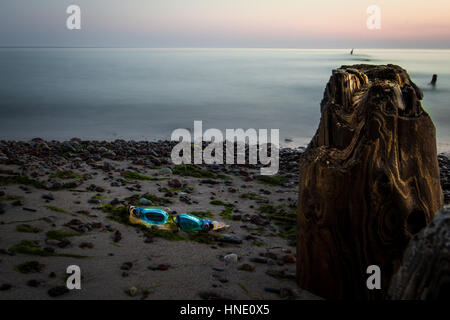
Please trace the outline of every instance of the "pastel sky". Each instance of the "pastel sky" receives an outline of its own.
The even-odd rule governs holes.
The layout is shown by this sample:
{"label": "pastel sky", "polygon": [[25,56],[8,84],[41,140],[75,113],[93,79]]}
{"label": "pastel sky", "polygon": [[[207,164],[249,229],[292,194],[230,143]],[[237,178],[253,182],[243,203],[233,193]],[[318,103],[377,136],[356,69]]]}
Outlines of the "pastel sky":
{"label": "pastel sky", "polygon": [[[450,48],[450,0],[246,0],[32,0],[0,0],[0,46],[100,46],[123,47],[266,47],[299,48]],[[72,4],[80,5],[82,12],[82,30],[70,31],[66,29],[66,8]],[[375,4],[381,8],[381,30],[368,30],[366,26],[367,8]]]}

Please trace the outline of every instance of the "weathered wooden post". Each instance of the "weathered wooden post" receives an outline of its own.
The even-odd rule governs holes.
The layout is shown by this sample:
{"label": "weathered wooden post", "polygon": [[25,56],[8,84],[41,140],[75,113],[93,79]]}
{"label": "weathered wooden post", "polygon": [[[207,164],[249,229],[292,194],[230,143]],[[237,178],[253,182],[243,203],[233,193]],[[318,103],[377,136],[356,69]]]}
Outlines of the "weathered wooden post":
{"label": "weathered wooden post", "polygon": [[430,85],[435,86],[436,86],[437,80],[437,74],[434,74],[432,77],[432,81],[431,79]]}
{"label": "weathered wooden post", "polygon": [[[299,210],[299,224],[297,247],[297,276],[300,287],[327,299],[378,299],[386,296],[392,275],[397,271],[409,240],[432,220],[435,214],[443,205],[437,157],[435,128],[430,118],[421,106],[422,92],[410,79],[406,71],[395,65],[380,66],[357,65],[343,67],[334,71],[326,88],[321,107],[322,115],[318,130],[300,161]],[[374,264],[381,268],[381,290],[370,290],[366,287],[367,267]]]}

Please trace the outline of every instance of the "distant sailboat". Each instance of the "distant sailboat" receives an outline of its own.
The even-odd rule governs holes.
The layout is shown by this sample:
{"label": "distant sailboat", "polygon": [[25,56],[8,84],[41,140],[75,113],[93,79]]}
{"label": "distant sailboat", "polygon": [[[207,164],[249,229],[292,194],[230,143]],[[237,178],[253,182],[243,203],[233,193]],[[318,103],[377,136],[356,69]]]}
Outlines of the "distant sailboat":
{"label": "distant sailboat", "polygon": [[352,49],[350,53],[352,55],[353,55],[354,49]]}

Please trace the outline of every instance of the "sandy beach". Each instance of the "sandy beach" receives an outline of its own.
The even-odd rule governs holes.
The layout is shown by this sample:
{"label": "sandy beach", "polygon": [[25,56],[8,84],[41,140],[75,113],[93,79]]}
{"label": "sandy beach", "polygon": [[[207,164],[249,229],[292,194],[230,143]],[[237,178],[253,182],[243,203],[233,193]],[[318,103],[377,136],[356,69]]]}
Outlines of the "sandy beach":
{"label": "sandy beach", "polygon": [[[177,166],[169,164],[170,143],[106,143],[75,140],[63,143],[37,140],[30,143],[1,143],[0,190],[1,199],[0,232],[0,299],[7,299],[204,299],[311,299],[316,297],[297,288],[295,282],[295,222],[297,195],[296,159],[301,149],[282,151],[281,174],[265,181],[258,180],[259,171],[257,167],[228,166],[206,167],[177,175]],[[154,231],[128,225],[113,215],[128,205],[141,203],[169,208],[171,214],[191,212],[231,225],[226,231],[192,235],[182,232]],[[69,265],[79,265],[82,275],[82,289],[69,291],[54,289],[65,285],[66,269]],[[233,261],[233,255],[237,255],[238,261]]]}
{"label": "sandy beach", "polygon": [[[295,286],[295,245],[297,204],[298,158],[303,149],[283,149],[280,153],[280,173],[270,178],[260,178],[258,166],[175,166],[170,163],[171,142],[99,142],[74,139],[62,143],[35,139],[30,142],[0,142],[0,299],[314,299],[319,298]],[[231,225],[226,231],[201,234],[187,234],[183,232],[156,231],[129,224],[125,210],[127,204],[168,208],[170,214],[191,213]],[[66,269],[69,265],[79,265],[82,275],[82,290],[63,290],[67,278]],[[439,158],[446,203],[449,203],[449,160],[442,154]]]}

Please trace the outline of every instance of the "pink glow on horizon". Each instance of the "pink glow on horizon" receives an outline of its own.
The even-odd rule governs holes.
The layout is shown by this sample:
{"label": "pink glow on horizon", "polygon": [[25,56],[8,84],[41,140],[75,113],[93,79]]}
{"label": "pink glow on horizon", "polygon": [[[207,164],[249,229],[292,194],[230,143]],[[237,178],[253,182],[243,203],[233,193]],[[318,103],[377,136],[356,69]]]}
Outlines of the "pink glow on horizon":
{"label": "pink glow on horizon", "polygon": [[[406,39],[414,41],[431,39],[449,41],[450,37],[450,0],[412,0],[408,1],[392,0],[367,1],[353,0],[324,0],[320,1],[268,0],[230,0],[222,1],[214,0],[204,1],[190,0],[185,2],[185,6],[176,5],[172,2],[160,3],[156,6],[150,2],[148,5],[151,10],[138,13],[135,10],[129,14],[133,19],[127,19],[123,26],[125,30],[139,30],[143,33],[157,30],[172,35],[179,34],[183,35],[187,34],[205,37],[212,35],[219,37],[270,38],[324,38],[337,37],[345,39],[387,40]],[[367,6],[377,4],[382,10],[382,29],[377,31],[371,31],[366,28],[366,21],[368,16],[366,12]]]}

